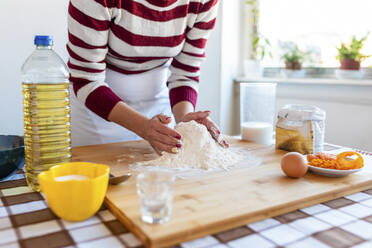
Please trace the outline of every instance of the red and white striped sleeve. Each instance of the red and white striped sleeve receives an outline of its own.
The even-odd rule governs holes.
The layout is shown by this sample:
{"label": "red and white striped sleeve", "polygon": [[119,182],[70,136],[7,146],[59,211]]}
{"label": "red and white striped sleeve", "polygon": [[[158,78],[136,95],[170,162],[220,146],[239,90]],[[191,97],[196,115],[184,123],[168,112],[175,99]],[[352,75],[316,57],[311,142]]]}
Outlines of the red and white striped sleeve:
{"label": "red and white striped sleeve", "polygon": [[170,100],[172,107],[179,102],[184,101],[188,101],[192,103],[195,109],[195,107],[197,100],[199,84],[200,66],[205,59],[205,49],[206,43],[211,31],[215,25],[219,2],[218,0],[204,0],[200,5],[196,20],[192,28],[187,31],[186,38],[182,51],[174,58],[170,67],[171,74],[168,80],[168,84]]}
{"label": "red and white striped sleeve", "polygon": [[73,85],[74,93],[82,104],[98,115],[107,120],[109,114],[114,106],[121,100],[108,86],[105,82],[105,71],[106,67],[105,58],[108,51],[108,36],[111,18],[112,18],[111,8],[116,6],[108,6],[114,1],[106,0],[71,0],[68,9],[68,35],[69,39],[67,47],[70,57],[68,62],[68,66],[70,70],[70,80]]}

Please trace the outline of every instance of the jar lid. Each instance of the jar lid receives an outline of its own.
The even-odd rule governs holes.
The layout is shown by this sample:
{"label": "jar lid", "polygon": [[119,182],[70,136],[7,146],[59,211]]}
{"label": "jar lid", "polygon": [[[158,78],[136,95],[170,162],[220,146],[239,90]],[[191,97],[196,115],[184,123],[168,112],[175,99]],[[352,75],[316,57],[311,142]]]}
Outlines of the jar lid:
{"label": "jar lid", "polygon": [[284,118],[291,121],[303,121],[310,120],[321,121],[325,120],[326,115],[325,111],[315,106],[298,104],[290,104],[285,106],[279,110],[278,115],[279,117]]}

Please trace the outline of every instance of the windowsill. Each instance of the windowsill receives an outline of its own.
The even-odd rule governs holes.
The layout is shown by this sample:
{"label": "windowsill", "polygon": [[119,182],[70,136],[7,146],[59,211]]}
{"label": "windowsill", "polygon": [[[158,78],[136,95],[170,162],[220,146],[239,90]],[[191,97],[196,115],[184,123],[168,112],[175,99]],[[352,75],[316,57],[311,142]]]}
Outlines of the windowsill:
{"label": "windowsill", "polygon": [[331,85],[354,86],[372,86],[372,79],[341,79],[319,78],[286,78],[272,77],[250,78],[244,77],[240,77],[235,80],[235,82],[240,83],[244,83],[265,82],[269,82],[283,84],[307,84],[326,85],[333,86]]}

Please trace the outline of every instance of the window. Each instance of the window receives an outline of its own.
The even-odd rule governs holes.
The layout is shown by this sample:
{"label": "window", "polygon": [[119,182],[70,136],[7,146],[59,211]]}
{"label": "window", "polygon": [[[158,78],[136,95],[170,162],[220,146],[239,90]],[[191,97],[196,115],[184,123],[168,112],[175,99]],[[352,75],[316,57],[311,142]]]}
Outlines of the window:
{"label": "window", "polygon": [[[259,32],[269,40],[272,46],[273,59],[266,56],[262,62],[263,66],[283,66],[283,62],[280,60],[281,52],[279,46],[279,41],[292,41],[298,44],[300,48],[307,49],[320,52],[321,62],[314,65],[320,67],[338,67],[339,63],[335,58],[337,51],[335,47],[339,45],[341,41],[348,42],[354,34],[359,38],[365,35],[369,30],[371,32],[365,44],[363,52],[368,55],[372,54],[372,1],[368,0],[260,0],[259,7],[260,11],[259,22]],[[372,57],[362,63],[362,66],[368,66],[372,65]]]}

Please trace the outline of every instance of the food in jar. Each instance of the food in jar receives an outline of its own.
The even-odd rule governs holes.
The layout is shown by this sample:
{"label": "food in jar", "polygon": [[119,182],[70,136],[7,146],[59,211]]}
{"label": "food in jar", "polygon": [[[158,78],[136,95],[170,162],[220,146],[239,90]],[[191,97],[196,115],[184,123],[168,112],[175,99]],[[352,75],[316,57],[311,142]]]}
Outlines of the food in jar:
{"label": "food in jar", "polygon": [[294,151],[298,152],[302,154],[312,153],[313,151],[313,132],[311,129],[307,137],[303,137],[305,136],[298,130],[291,130],[283,128],[277,127],[276,128],[276,145],[277,149],[279,149],[287,151]]}

